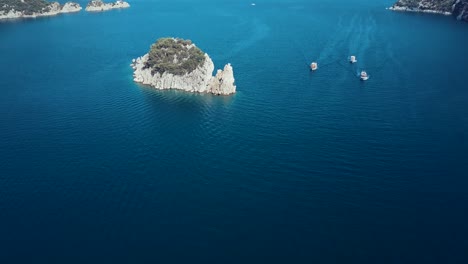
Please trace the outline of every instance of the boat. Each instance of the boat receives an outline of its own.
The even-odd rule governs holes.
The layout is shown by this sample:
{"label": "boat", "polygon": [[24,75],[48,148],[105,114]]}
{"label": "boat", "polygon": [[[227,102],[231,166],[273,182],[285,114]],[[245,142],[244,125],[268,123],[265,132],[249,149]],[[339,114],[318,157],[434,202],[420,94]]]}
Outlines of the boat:
{"label": "boat", "polygon": [[316,62],[312,62],[310,66],[310,67],[312,71],[316,71],[318,68],[318,64]]}
{"label": "boat", "polygon": [[369,76],[366,71],[362,71],[360,75],[360,79],[364,81],[368,80],[369,78]]}
{"label": "boat", "polygon": [[350,63],[356,63],[357,61],[356,56],[350,56]]}

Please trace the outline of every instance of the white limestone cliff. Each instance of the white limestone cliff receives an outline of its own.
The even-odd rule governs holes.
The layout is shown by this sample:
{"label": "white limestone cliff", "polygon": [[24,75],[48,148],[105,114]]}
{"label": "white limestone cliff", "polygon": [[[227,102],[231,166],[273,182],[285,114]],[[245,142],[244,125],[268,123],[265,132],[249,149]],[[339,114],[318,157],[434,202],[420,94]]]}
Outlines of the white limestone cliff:
{"label": "white limestone cliff", "polygon": [[226,64],[223,70],[218,69],[216,74],[215,76],[211,78],[211,82],[209,86],[211,90],[211,93],[215,94],[220,95],[232,94],[236,92],[236,86],[234,85],[235,81],[233,71],[231,64]]}
{"label": "white limestone cliff", "polygon": [[113,3],[105,3],[101,0],[91,0],[93,1],[89,2],[85,10],[89,12],[96,12],[107,11],[113,9],[129,8],[130,7],[129,3],[121,0],[119,0]]}
{"label": "white limestone cliff", "polygon": [[174,75],[166,72],[162,74],[158,73],[152,74],[151,68],[145,68],[145,64],[148,60],[148,54],[133,60],[131,65],[134,70],[134,80],[135,82],[151,86],[158,89],[177,89],[190,92],[209,93],[220,95],[229,95],[236,92],[235,82],[232,65],[228,64],[224,67],[224,70],[218,70],[216,75],[212,76],[214,65],[210,57],[205,52],[205,59],[204,63],[191,72],[183,75]]}
{"label": "white limestone cliff", "polygon": [[78,12],[82,10],[82,7],[77,3],[72,2],[69,2],[65,3],[61,11],[61,13],[69,13]]}

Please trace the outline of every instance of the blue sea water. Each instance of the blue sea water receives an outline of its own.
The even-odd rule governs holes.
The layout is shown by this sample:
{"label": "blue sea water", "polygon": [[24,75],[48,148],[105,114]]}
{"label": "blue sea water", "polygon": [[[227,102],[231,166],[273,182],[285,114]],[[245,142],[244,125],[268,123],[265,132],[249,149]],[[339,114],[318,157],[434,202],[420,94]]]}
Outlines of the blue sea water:
{"label": "blue sea water", "polygon": [[[445,16],[399,13],[385,10],[394,0],[258,0],[255,7],[248,1],[133,0],[130,9],[99,13],[84,12],[48,18],[0,22],[0,263],[437,263],[468,263],[468,88],[466,75],[468,68],[468,25]],[[238,91],[234,96],[224,97],[175,91],[160,91],[137,85],[132,80],[131,60],[146,53],[151,43],[165,35],[191,39],[212,57],[217,67],[233,63]],[[360,69],[366,69],[372,78],[363,83],[355,76]],[[312,61],[319,61],[319,71],[311,73],[306,66]],[[350,66],[347,56],[357,55],[358,63]]]}

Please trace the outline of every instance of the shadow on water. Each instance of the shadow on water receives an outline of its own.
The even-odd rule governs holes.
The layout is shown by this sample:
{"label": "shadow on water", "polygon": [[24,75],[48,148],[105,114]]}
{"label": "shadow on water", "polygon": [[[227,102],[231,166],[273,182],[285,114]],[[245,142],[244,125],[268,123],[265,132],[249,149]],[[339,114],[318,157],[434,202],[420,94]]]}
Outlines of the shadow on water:
{"label": "shadow on water", "polygon": [[165,90],[161,90],[145,85],[137,84],[149,105],[151,107],[158,111],[163,111],[168,110],[185,114],[189,113],[193,115],[202,114],[210,110],[210,108],[217,106],[224,107],[229,107],[233,102],[235,95],[229,96],[219,96],[206,93],[194,93],[173,89]]}

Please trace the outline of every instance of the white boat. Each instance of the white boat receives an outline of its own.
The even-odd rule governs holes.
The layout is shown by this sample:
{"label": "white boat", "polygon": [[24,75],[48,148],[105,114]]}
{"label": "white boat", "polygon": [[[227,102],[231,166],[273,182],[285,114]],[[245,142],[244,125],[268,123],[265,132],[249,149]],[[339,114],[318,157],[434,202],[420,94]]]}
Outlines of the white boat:
{"label": "white boat", "polygon": [[310,67],[312,71],[316,71],[318,68],[318,64],[316,62],[312,62],[310,66]]}
{"label": "white boat", "polygon": [[350,56],[350,63],[356,63],[357,61],[356,56]]}
{"label": "white boat", "polygon": [[369,78],[369,76],[366,71],[362,71],[360,75],[360,79],[364,81],[368,80]]}

